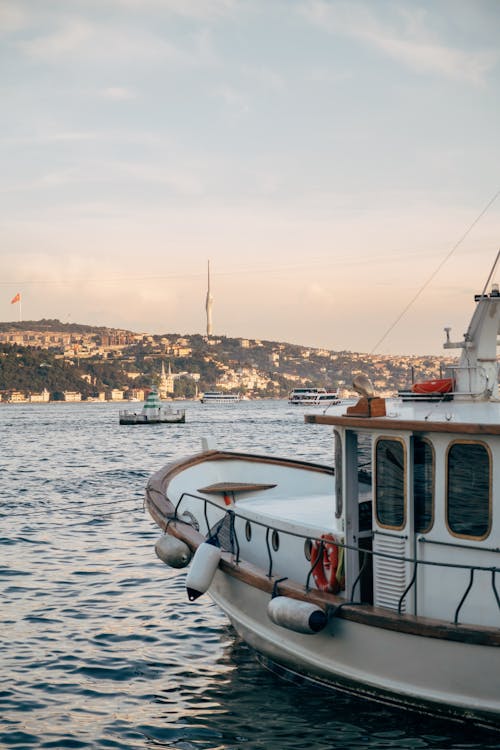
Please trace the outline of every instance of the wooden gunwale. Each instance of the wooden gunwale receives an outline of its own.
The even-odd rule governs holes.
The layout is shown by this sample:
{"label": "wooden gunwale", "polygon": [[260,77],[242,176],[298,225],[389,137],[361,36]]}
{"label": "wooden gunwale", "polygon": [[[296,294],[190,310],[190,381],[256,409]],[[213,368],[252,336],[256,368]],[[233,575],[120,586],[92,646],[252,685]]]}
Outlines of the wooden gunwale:
{"label": "wooden gunwale", "polygon": [[333,467],[293,459],[283,458],[216,450],[207,450],[178,460],[168,464],[151,476],[147,487],[147,491],[152,488],[156,491],[162,491],[166,496],[166,489],[171,480],[178,474],[186,469],[191,468],[201,463],[209,461],[225,460],[229,461],[236,460],[243,460],[250,463],[266,463],[279,466],[285,466],[289,468],[306,469],[316,472],[334,475]]}
{"label": "wooden gunwale", "polygon": [[341,415],[321,415],[309,414],[304,417],[306,423],[348,427],[349,428],[366,428],[370,430],[391,430],[410,431],[416,433],[438,432],[443,433],[458,433],[480,435],[500,435],[500,424],[475,423],[441,422],[417,420],[403,420],[398,418],[382,417],[352,417]]}
{"label": "wooden gunwale", "polygon": [[[280,595],[312,603],[332,613],[339,618],[365,625],[418,636],[489,646],[500,646],[500,628],[455,624],[443,621],[409,615],[402,615],[369,605],[348,603],[340,597],[314,589],[306,590],[304,586],[288,579],[277,584],[275,577],[268,577],[264,570],[246,561],[236,562],[232,553],[223,552],[218,568],[226,574],[252,587],[272,595],[276,585]],[[187,523],[171,520],[175,510],[171,501],[166,497],[151,497],[147,491],[145,501],[149,512],[160,528],[186,543],[193,552],[206,538]]]}

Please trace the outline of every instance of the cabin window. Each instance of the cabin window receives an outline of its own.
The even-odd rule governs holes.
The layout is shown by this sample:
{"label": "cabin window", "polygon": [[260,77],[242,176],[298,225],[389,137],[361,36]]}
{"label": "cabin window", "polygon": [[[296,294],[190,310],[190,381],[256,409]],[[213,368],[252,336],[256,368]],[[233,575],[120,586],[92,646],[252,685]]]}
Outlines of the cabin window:
{"label": "cabin window", "polygon": [[388,528],[401,529],[405,523],[405,448],[402,441],[394,439],[379,439],[376,444],[375,452],[376,472],[375,494],[376,500],[376,515],[380,525]]}
{"label": "cabin window", "polygon": [[453,443],[448,450],[447,475],[447,524],[452,534],[483,539],[489,533],[491,520],[490,511],[491,460],[489,451],[484,444],[476,443]]}
{"label": "cabin window", "polygon": [[278,531],[274,530],[272,532],[271,539],[271,543],[274,551],[278,551],[279,549],[280,544],[280,540]]}
{"label": "cabin window", "polygon": [[337,519],[342,517],[343,503],[342,467],[342,441],[338,431],[334,429],[334,455],[335,477],[335,516]]}
{"label": "cabin window", "polygon": [[252,537],[252,530],[250,522],[247,519],[245,526],[245,533],[246,539],[249,543],[250,542]]}
{"label": "cabin window", "polygon": [[434,486],[434,452],[432,446],[428,441],[418,437],[413,437],[413,483],[414,513],[415,533],[426,533],[431,529],[434,520],[433,515],[434,510],[433,506]]}
{"label": "cabin window", "polygon": [[308,538],[308,539],[305,540],[304,545],[304,554],[307,561],[310,561],[312,556],[312,540]]}

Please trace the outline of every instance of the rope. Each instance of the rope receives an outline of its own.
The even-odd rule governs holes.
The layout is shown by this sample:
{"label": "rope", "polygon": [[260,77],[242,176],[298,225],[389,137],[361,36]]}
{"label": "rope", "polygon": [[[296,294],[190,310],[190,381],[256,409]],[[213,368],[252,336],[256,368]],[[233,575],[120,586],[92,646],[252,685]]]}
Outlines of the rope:
{"label": "rope", "polygon": [[470,233],[475,226],[485,214],[491,206],[496,200],[500,194],[500,190],[498,190],[456,243],[441,262],[408,303],[399,315],[371,350],[370,354],[374,354],[378,348],[392,331],[415,302],[458,248]]}

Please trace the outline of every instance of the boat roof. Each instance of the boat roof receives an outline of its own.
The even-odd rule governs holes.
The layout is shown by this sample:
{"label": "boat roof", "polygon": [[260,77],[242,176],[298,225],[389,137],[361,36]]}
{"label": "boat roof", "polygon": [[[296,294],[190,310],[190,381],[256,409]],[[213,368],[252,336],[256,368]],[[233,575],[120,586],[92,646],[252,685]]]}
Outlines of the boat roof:
{"label": "boat roof", "polygon": [[346,403],[330,407],[327,412],[320,414],[305,414],[306,423],[342,426],[354,429],[365,429],[370,431],[387,430],[400,430],[418,432],[431,432],[500,435],[500,402],[462,402],[444,401],[440,403],[432,402],[407,403],[401,399],[384,399],[385,407],[385,416],[359,416],[347,413]]}
{"label": "boat roof", "polygon": [[420,432],[462,433],[468,435],[500,435],[500,415],[499,366],[497,355],[500,331],[500,292],[497,285],[493,285],[491,294],[484,293],[475,296],[476,305],[468,328],[461,341],[451,341],[449,328],[445,328],[446,338],[442,348],[462,350],[458,362],[450,367],[453,377],[446,379],[446,393],[440,387],[445,381],[424,381],[412,392],[401,393],[399,398],[379,398],[374,395],[373,386],[366,377],[362,377],[353,385],[361,396],[356,404],[348,406],[344,403],[330,407],[320,415],[305,415],[305,421],[309,423],[334,425],[371,431],[386,430],[398,430]]}

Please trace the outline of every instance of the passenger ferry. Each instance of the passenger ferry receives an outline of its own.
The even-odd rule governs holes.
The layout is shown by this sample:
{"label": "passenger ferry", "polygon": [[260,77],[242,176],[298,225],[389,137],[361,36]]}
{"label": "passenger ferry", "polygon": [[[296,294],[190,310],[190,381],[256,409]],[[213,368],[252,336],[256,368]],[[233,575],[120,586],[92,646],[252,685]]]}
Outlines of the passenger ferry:
{"label": "passenger ferry", "polygon": [[324,388],[304,388],[296,388],[290,392],[288,402],[290,405],[305,406],[328,406],[340,403],[339,393],[338,390],[328,390]]}
{"label": "passenger ferry", "polygon": [[228,393],[220,391],[208,391],[202,394],[200,399],[201,403],[206,404],[232,404],[238,402],[242,400],[241,394],[236,393]]}
{"label": "passenger ferry", "polygon": [[[461,350],[460,359],[451,371],[452,385],[437,400],[435,386],[419,389],[414,398],[378,398],[366,377],[352,383],[360,396],[353,405],[339,404],[326,413],[305,415],[306,424],[324,425],[332,430],[334,467],[284,458],[208,449],[164,467],[151,477],[146,489],[146,506],[163,533],[156,545],[156,554],[171,567],[190,567],[186,579],[187,596],[191,602],[207,592],[226,614],[241,638],[259,653],[262,661],[280,673],[309,680],[374,700],[489,727],[500,728],[500,397],[498,381],[497,343],[500,330],[500,295],[497,285],[477,296],[471,321],[462,341],[451,341],[448,328],[444,348]],[[371,471],[362,468],[367,449],[371,459]]]}

